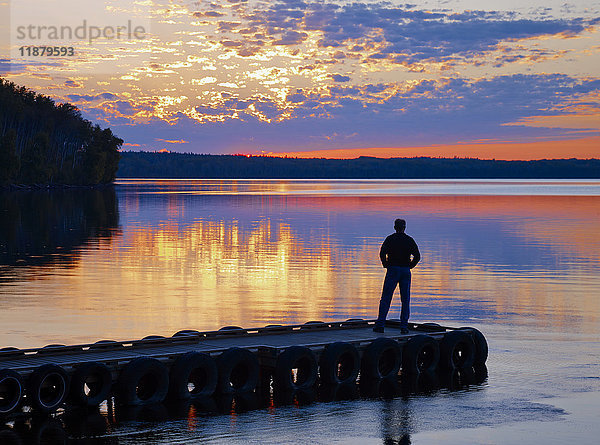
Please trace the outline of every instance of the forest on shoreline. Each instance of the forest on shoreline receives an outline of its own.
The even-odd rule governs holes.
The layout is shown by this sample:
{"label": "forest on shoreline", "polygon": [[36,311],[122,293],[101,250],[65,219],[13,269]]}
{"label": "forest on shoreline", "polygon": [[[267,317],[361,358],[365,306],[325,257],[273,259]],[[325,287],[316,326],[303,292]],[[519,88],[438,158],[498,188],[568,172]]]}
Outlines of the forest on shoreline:
{"label": "forest on shoreline", "polygon": [[166,152],[119,152],[124,140],[115,136],[109,128],[104,129],[83,118],[77,107],[68,103],[57,104],[49,97],[0,78],[0,188],[40,188],[70,186],[94,186],[112,183],[117,178],[142,178],[305,179],[333,179],[506,178],[539,179],[600,178],[600,159],[557,159],[530,161],[506,161],[465,158],[436,158],[420,157],[387,159],[363,156],[355,159],[294,158],[236,155],[216,155]]}
{"label": "forest on shoreline", "polygon": [[149,152],[122,152],[117,178],[228,179],[429,179],[505,178],[528,179],[593,179],[600,178],[600,159],[564,159],[525,161],[511,161],[485,160],[466,158],[430,158],[426,157],[385,159],[383,158],[361,157],[355,159],[289,158],[261,156],[227,155],[209,155]]}
{"label": "forest on shoreline", "polygon": [[119,150],[124,141],[113,135],[110,129],[104,129],[83,118],[80,111],[74,105],[67,103],[57,104],[49,97],[0,78],[0,187],[17,184],[26,186],[89,185],[107,184],[114,181],[120,157]]}

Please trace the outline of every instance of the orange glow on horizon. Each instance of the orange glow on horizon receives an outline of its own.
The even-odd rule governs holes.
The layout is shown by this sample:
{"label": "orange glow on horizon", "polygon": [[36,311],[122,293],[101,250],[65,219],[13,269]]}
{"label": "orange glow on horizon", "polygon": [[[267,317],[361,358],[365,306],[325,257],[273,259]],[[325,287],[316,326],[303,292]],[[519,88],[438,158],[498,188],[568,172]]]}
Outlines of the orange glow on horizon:
{"label": "orange glow on horizon", "polygon": [[515,142],[479,143],[452,145],[440,145],[416,147],[381,147],[325,150],[303,151],[283,153],[271,153],[272,156],[285,157],[343,159],[351,159],[363,156],[369,156],[381,158],[406,157],[472,158],[504,160],[519,160],[562,159],[577,158],[581,159],[600,158],[600,137],[569,140],[528,142],[523,143]]}

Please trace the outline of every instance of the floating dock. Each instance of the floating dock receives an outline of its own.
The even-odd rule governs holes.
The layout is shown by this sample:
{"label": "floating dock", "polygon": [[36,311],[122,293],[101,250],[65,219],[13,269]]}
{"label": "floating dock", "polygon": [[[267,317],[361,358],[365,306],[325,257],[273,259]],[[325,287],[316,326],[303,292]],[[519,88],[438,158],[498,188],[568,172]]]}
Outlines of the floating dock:
{"label": "floating dock", "polygon": [[192,330],[179,331],[171,337],[150,336],[134,341],[103,340],[92,344],[74,345],[49,345],[42,348],[28,349],[0,348],[0,415],[6,416],[23,410],[24,405],[37,412],[50,413],[66,405],[94,407],[114,396],[116,403],[128,406],[150,405],[167,400],[186,400],[211,396],[216,393],[229,394],[253,392],[258,387],[271,385],[287,391],[306,390],[321,382],[332,385],[344,385],[368,379],[390,379],[398,376],[471,369],[484,366],[488,352],[486,339],[477,329],[444,327],[433,323],[410,324],[408,334],[402,334],[398,321],[388,320],[384,333],[373,333],[374,320],[351,319],[339,322],[309,322],[299,325],[273,325],[251,329],[229,326],[216,331],[201,332]]}

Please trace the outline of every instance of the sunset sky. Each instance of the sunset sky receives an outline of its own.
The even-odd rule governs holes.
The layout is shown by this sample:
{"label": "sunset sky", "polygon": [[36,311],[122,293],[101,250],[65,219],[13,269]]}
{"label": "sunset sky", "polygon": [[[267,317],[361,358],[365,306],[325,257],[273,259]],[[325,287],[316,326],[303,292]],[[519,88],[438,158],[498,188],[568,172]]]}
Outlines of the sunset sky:
{"label": "sunset sky", "polygon": [[[86,118],[110,128],[125,141],[124,150],[167,150],[179,152],[273,154],[322,157],[393,156],[466,156],[501,159],[579,158],[600,157],[600,0],[539,0],[517,1],[460,0],[399,2],[324,0],[213,1],[119,0],[0,0],[0,77],[78,106]],[[131,24],[145,31],[136,37],[58,40],[47,34],[22,36],[19,26],[78,26],[84,23],[102,28]],[[30,45],[74,46],[74,57],[25,57],[18,48]]]}

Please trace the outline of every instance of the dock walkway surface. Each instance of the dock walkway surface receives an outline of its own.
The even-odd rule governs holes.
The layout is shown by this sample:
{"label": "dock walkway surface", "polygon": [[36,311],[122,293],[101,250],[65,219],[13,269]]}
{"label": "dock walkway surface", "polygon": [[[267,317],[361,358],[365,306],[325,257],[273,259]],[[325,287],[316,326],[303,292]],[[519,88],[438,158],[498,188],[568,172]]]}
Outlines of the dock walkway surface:
{"label": "dock walkway surface", "polygon": [[398,322],[389,320],[384,334],[373,333],[374,321],[355,320],[351,321],[325,323],[319,322],[310,322],[300,325],[277,326],[249,329],[222,328],[222,330],[201,332],[184,331],[171,337],[152,336],[136,341],[104,341],[96,343],[67,346],[59,345],[50,345],[43,348],[37,348],[17,350],[0,350],[0,368],[14,370],[26,373],[42,365],[50,363],[66,367],[76,366],[82,362],[99,361],[115,366],[122,362],[127,362],[140,356],[159,359],[170,359],[185,353],[195,351],[211,354],[217,354],[231,347],[237,347],[256,352],[271,348],[279,352],[291,346],[301,345],[317,351],[328,344],[336,342],[348,342],[358,347],[379,337],[386,337],[401,342],[406,342],[414,335],[426,333],[437,338],[442,337],[448,328],[411,324],[409,334],[402,334]]}

